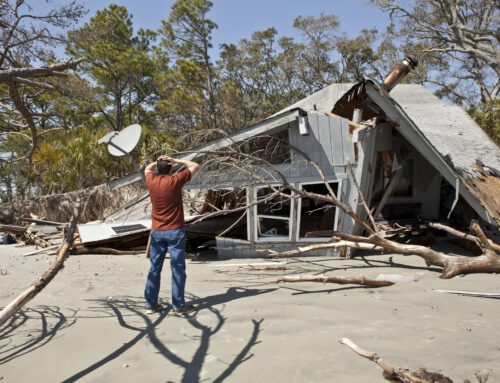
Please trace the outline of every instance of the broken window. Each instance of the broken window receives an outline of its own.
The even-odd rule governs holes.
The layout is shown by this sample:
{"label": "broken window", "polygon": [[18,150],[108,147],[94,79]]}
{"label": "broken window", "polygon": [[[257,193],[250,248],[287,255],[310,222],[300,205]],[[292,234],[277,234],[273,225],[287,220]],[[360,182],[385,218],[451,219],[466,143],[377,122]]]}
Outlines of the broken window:
{"label": "broken window", "polygon": [[240,219],[245,210],[237,210],[246,206],[246,189],[235,188],[234,189],[202,190],[191,190],[185,193],[185,211],[193,216],[186,216],[186,235],[187,241],[186,248],[190,251],[195,251],[202,246],[209,246],[217,236],[222,234],[226,237],[243,239],[247,238],[246,220]]}
{"label": "broken window", "polygon": [[[299,240],[308,240],[321,238],[325,240],[331,238],[336,227],[337,215],[337,208],[333,205],[329,203],[316,200],[312,198],[299,198],[299,213],[298,236]],[[313,183],[309,184],[301,184],[301,189],[307,192],[323,195],[329,195],[326,185],[323,183]],[[339,182],[330,182],[329,185],[337,196],[339,191]]]}
{"label": "broken window", "polygon": [[[281,191],[284,195],[276,195],[255,206],[256,216],[256,229],[258,240],[291,240],[291,228],[292,206],[291,202],[292,194],[289,189],[282,188]],[[256,190],[256,194],[257,200],[262,200],[276,192],[270,187],[261,187]]]}

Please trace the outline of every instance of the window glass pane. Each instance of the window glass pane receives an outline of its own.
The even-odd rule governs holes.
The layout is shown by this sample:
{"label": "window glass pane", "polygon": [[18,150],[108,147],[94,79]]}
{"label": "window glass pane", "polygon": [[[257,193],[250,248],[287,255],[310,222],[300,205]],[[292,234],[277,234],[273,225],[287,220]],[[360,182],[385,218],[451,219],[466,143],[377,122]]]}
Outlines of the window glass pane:
{"label": "window glass pane", "polygon": [[[257,215],[270,215],[284,217],[290,217],[291,207],[291,202],[289,197],[278,195],[258,205],[257,206]],[[257,199],[260,200],[273,193],[273,189],[266,187],[257,190]],[[291,191],[287,189],[283,189],[282,192],[290,196],[291,196]]]}
{"label": "window glass pane", "polygon": [[284,239],[288,239],[290,229],[289,220],[285,220],[275,219],[269,218],[259,217],[259,237],[283,237]]}

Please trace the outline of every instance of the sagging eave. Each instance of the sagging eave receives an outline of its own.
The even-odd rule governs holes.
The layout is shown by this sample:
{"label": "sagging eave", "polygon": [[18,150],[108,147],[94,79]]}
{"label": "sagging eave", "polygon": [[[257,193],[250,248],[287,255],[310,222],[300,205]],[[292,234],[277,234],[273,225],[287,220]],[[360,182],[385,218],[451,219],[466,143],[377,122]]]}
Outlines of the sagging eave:
{"label": "sagging eave", "polygon": [[460,175],[453,169],[401,107],[389,94],[385,88],[374,81],[368,79],[354,85],[341,99],[339,99],[331,111],[349,119],[348,112],[352,110],[360,105],[364,105],[371,109],[370,114],[377,115],[376,110],[380,109],[390,121],[395,124],[395,129],[407,140],[414,146],[416,150],[434,166],[449,183],[455,187],[463,198],[486,223],[498,227],[498,222],[489,214],[487,210],[479,201],[479,200],[471,191]]}
{"label": "sagging eave", "polygon": [[228,136],[217,139],[206,144],[201,145],[189,150],[189,153],[179,158],[185,160],[192,160],[205,152],[213,151],[233,145],[235,143],[243,141],[251,137],[260,135],[264,133],[268,134],[272,132],[274,128],[278,128],[288,123],[294,122],[301,116],[307,115],[301,108],[295,108],[264,120],[254,124],[246,128],[238,130]]}

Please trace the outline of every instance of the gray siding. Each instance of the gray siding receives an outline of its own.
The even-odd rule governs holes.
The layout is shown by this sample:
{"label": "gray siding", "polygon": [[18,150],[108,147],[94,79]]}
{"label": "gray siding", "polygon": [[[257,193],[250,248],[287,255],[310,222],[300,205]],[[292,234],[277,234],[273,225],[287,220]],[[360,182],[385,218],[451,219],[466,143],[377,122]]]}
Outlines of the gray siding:
{"label": "gray siding", "polygon": [[[294,126],[289,129],[289,137],[290,145],[305,153],[313,161],[319,165],[327,176],[334,175],[339,173],[345,173],[345,164],[349,161],[354,161],[354,148],[349,136],[349,128],[347,120],[334,116],[330,116],[320,113],[310,113],[307,119],[309,131],[309,135],[300,135],[298,127]],[[316,176],[317,172],[301,155],[294,156],[294,160],[298,165],[294,176],[299,178]]]}
{"label": "gray siding", "polygon": [[[263,242],[253,243],[244,240],[221,237],[216,237],[216,244],[218,256],[219,259],[248,258],[266,258],[267,256],[266,250],[270,248],[277,252],[281,252],[297,249],[297,243],[283,242]],[[338,252],[334,249],[320,249],[301,254],[301,256],[336,256]],[[316,244],[318,243],[300,242],[300,246],[306,246],[312,244]]]}

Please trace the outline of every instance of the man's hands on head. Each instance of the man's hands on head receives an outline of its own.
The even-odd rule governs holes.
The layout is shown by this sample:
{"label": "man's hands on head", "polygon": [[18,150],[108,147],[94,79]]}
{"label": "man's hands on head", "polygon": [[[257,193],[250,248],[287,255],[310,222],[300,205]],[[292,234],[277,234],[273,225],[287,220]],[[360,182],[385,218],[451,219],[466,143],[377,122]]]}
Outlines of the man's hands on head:
{"label": "man's hands on head", "polygon": [[[167,155],[162,155],[157,158],[157,160],[167,161],[170,162],[174,164],[179,164],[186,167],[191,173],[193,176],[199,169],[199,164],[195,162],[187,160],[182,160],[173,158]],[[156,162],[155,162],[151,164],[146,168],[146,172],[149,171],[153,171],[154,167],[156,167]]]}
{"label": "man's hands on head", "polygon": [[162,155],[158,157],[157,160],[163,161],[167,161],[172,163],[176,163],[175,159],[174,159],[167,155]]}

